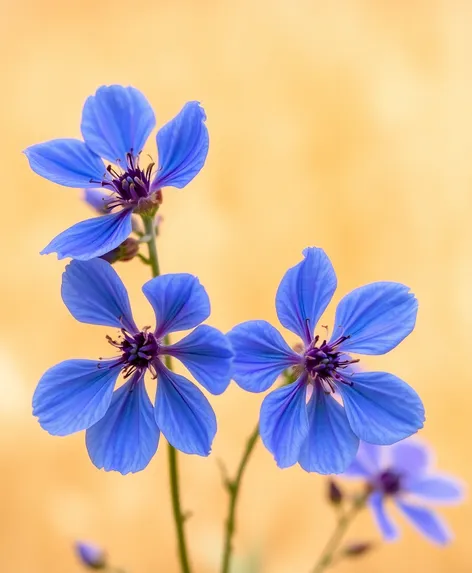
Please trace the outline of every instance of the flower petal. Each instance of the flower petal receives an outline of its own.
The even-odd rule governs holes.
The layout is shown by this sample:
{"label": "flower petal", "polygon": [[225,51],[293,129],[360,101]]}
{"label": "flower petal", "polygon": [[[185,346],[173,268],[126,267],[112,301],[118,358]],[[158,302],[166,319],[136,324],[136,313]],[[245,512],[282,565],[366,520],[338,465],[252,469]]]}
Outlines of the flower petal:
{"label": "flower petal", "polygon": [[82,117],[81,129],[83,137],[86,143],[95,153],[113,163],[121,163],[125,168],[127,163],[127,153],[131,152],[137,156],[142,150],[148,137],[155,126],[155,118],[153,110],[144,95],[134,87],[124,87],[119,85],[101,86],[94,96],[89,96],[84,105]]}
{"label": "flower petal", "polygon": [[86,429],[94,424],[104,416],[110,405],[114,386],[120,371],[119,367],[113,367],[113,361],[107,361],[81,360],[77,359],[64,361],[49,369],[41,378],[33,396],[33,415],[37,416],[41,427],[53,435],[63,436]]}
{"label": "flower petal", "polygon": [[397,499],[396,501],[397,505],[419,532],[433,542],[440,545],[444,545],[452,540],[452,535],[449,529],[443,520],[434,512],[424,507],[413,505]]}
{"label": "flower petal", "polygon": [[342,473],[355,457],[359,444],[359,440],[350,427],[343,407],[334,400],[331,396],[326,394],[320,389],[315,387],[307,407],[309,423],[309,433],[300,450],[299,462],[302,468],[309,472],[316,472],[322,474],[337,474]]}
{"label": "flower petal", "polygon": [[177,116],[166,124],[158,131],[156,139],[159,158],[159,168],[151,188],[155,190],[168,186],[183,188],[199,173],[205,162],[208,153],[209,143],[209,137],[207,128],[205,124],[206,115],[199,102],[193,101],[185,104]]}
{"label": "flower petal", "polygon": [[407,477],[417,477],[424,474],[428,469],[431,464],[432,452],[430,448],[415,438],[401,441],[393,445],[389,450],[393,466],[398,472]]}
{"label": "flower petal", "polygon": [[28,159],[31,169],[39,175],[51,181],[64,186],[79,188],[83,187],[88,188],[97,187],[97,183],[104,179],[106,171],[102,160],[89,149],[82,141],[74,139],[58,139],[31,146],[24,151]]}
{"label": "flower petal", "polygon": [[120,245],[132,233],[132,211],[127,209],[112,214],[100,216],[80,222],[67,229],[54,238],[40,253],[44,254],[57,253],[58,259],[62,259],[68,257],[80,260],[87,260],[104,255]]}
{"label": "flower petal", "polygon": [[117,471],[124,475],[128,473],[134,473],[142,470],[147,466],[157,450],[159,439],[159,430],[154,419],[152,404],[147,394],[142,373],[138,372],[114,393],[111,405],[106,415],[86,432],[86,445],[90,458],[96,467],[108,471]]}
{"label": "flower petal", "polygon": [[316,324],[332,298],[337,286],[337,280],[332,264],[323,250],[319,248],[311,247],[303,250],[304,260],[287,271],[281,282],[276,295],[276,309],[278,317],[282,325],[301,337],[307,346],[310,343]]}
{"label": "flower petal", "polygon": [[73,261],[68,264],[62,278],[61,296],[69,311],[76,320],[86,323],[126,329],[130,333],[139,332],[133,319],[128,296],[126,288],[118,275],[111,265],[102,259],[94,259],[89,261]]}
{"label": "flower petal", "polygon": [[299,460],[301,446],[307,437],[309,427],[306,403],[306,375],[302,375],[296,382],[277,389],[268,394],[262,403],[260,415],[260,435],[265,446],[273,455],[279,467],[284,468],[294,465]]}
{"label": "flower petal", "polygon": [[142,288],[143,292],[154,309],[156,317],[156,328],[155,335],[159,338],[169,333],[193,328],[205,320],[210,314],[210,302],[207,294],[197,277],[184,273],[179,274],[170,274],[158,276],[145,283]]}
{"label": "flower petal", "polygon": [[382,455],[384,447],[360,441],[359,448],[355,459],[345,472],[344,475],[348,477],[359,477],[367,479],[374,477],[378,474],[382,467]]}
{"label": "flower petal", "polygon": [[395,524],[387,514],[385,510],[384,503],[385,499],[380,492],[375,492],[370,495],[368,503],[374,515],[375,520],[380,530],[382,535],[386,541],[395,541],[398,537],[398,530]]}
{"label": "flower petal", "polygon": [[464,486],[460,481],[449,476],[438,474],[433,474],[415,478],[414,476],[407,480],[405,487],[408,493],[414,494],[416,497],[439,504],[453,504],[461,502],[464,498]]}
{"label": "flower petal", "polygon": [[380,372],[359,372],[346,379],[353,385],[339,384],[338,388],[342,394],[345,410],[352,429],[359,438],[370,443],[381,445],[389,445],[408,437],[423,427],[424,417],[424,408],[420,398],[414,390],[402,380],[391,374]]}
{"label": "flower petal", "polygon": [[171,355],[180,360],[200,384],[213,394],[221,394],[227,387],[231,378],[231,367],[233,352],[228,339],[218,329],[205,325],[201,325],[188,335],[177,343],[162,348],[162,353]]}
{"label": "flower petal", "polygon": [[110,213],[109,212],[106,207],[108,202],[112,201],[112,195],[108,192],[101,189],[84,189],[84,194],[83,199],[95,210],[101,215]]}
{"label": "flower petal", "polygon": [[233,364],[233,379],[245,390],[253,392],[261,392],[267,390],[284,370],[290,367],[301,363],[302,357],[292,350],[286,343],[278,331],[266,321],[260,320],[255,320],[239,324],[227,334],[235,352]]}
{"label": "flower petal", "polygon": [[415,325],[418,303],[414,295],[409,292],[409,287],[393,282],[377,282],[355,289],[341,300],[336,310],[335,325],[331,340],[334,341],[341,336],[349,337],[338,348],[343,351],[364,354],[383,354],[393,349],[412,331]]}
{"label": "flower petal", "polygon": [[204,395],[197,387],[184,377],[169,370],[157,362],[158,379],[155,408],[155,418],[158,426],[170,444],[184,453],[208,456],[211,450],[211,446],[217,429],[216,417],[210,404]]}

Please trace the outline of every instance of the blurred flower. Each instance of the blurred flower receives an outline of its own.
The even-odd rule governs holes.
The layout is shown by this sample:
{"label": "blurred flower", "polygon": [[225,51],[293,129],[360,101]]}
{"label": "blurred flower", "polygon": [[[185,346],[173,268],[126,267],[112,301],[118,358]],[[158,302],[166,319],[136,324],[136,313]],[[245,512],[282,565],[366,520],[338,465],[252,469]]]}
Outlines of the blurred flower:
{"label": "blurred flower", "polygon": [[433,471],[431,467],[431,450],[425,445],[414,439],[409,439],[388,447],[382,447],[361,443],[356,459],[346,471],[345,476],[363,478],[371,491],[368,502],[384,538],[390,542],[398,537],[398,530],[384,508],[385,501],[390,498],[406,517],[422,534],[435,543],[446,544],[451,538],[451,534],[443,521],[436,513],[425,506],[424,502],[436,504],[448,504],[461,502],[464,496],[462,485],[452,477]]}
{"label": "blurred flower", "polygon": [[[263,320],[250,321],[236,326],[229,334],[235,353],[233,377],[242,388],[254,392],[266,391],[286,368],[293,368],[298,375],[296,380],[270,393],[262,403],[260,418],[260,433],[265,446],[274,456],[279,467],[286,468],[298,462],[306,470],[326,474],[343,472],[353,459],[358,449],[359,439],[378,444],[391,444],[413,434],[424,424],[424,410],[421,400],[413,389],[400,379],[388,373],[356,371],[349,367],[355,362],[348,353],[383,354],[397,346],[414,328],[418,302],[405,285],[391,282],[377,282],[355,289],[341,300],[337,308],[333,333],[328,342],[312,334],[335,291],[337,282],[334,270],[326,254],[320,248],[308,248],[303,251],[304,260],[286,272],[276,295],[276,311],[281,324],[302,338],[305,347],[299,354],[289,347],[275,328]],[[335,392],[342,396],[343,406],[332,397]]]}
{"label": "blurred flower", "polygon": [[75,549],[78,556],[83,565],[90,568],[95,569],[104,569],[106,566],[106,554],[103,549],[94,544],[78,541],[75,545]]}
{"label": "blurred flower", "polygon": [[[62,436],[86,429],[86,445],[91,458],[96,467],[125,473],[140,471],[146,467],[157,449],[160,431],[175,448],[187,453],[205,456],[209,454],[216,429],[215,415],[206,397],[192,382],[168,369],[163,362],[164,355],[176,357],[208,391],[214,394],[221,394],[229,384],[232,353],[229,341],[219,330],[206,325],[198,325],[210,315],[210,305],[207,293],[196,277],[188,274],[172,274],[159,276],[144,284],[143,291],[155,311],[157,328],[138,329],[133,318],[126,288],[110,264],[98,258],[90,261],[71,261],[63,275],[62,298],[73,317],[84,323],[115,327],[122,331],[117,341],[107,335],[107,340],[120,353],[117,358],[102,360],[67,360],[51,368],[42,377],[33,396],[33,413],[43,428],[52,434]],[[154,412],[144,384],[144,376],[148,370],[157,382]],[[164,340],[166,334],[195,328],[192,332],[175,344],[167,345]],[[114,385],[121,371],[126,382],[113,393]]]}
{"label": "blurred flower", "polygon": [[[153,172],[154,162],[143,170],[140,166],[140,153],[155,125],[154,112],[141,92],[134,88],[114,85],[100,87],[95,94],[87,99],[83,109],[81,127],[84,142],[76,139],[59,139],[31,146],[25,151],[32,169],[38,174],[58,184],[71,187],[92,189],[100,186],[109,192],[110,198],[103,207],[108,214],[81,222],[66,230],[51,241],[41,254],[56,252],[59,258],[71,257],[82,260],[92,259],[111,251],[122,243],[131,233],[133,213],[154,215],[161,200],[161,188],[168,186],[183,188],[197,175],[205,163],[209,144],[208,132],[205,124],[206,114],[197,101],[188,102],[177,116],[159,130],[156,137],[159,159],[158,169]],[[102,158],[116,165],[105,168]]]}

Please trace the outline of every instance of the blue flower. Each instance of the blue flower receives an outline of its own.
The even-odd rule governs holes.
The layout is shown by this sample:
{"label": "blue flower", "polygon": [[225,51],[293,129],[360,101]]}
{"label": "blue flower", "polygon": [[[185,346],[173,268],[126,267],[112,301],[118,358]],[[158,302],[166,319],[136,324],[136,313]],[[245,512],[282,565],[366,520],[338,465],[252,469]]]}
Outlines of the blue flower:
{"label": "blue flower", "polygon": [[75,548],[77,555],[84,566],[93,569],[105,569],[107,564],[106,553],[102,548],[92,543],[79,541],[75,543]]}
{"label": "blue flower", "polygon": [[[91,459],[97,467],[126,473],[140,471],[146,467],[156,451],[161,431],[174,447],[186,453],[208,456],[216,431],[216,419],[208,400],[196,386],[184,377],[169,370],[163,361],[165,354],[181,361],[198,382],[213,394],[220,394],[227,388],[231,375],[232,350],[226,337],[219,331],[207,325],[198,325],[210,315],[209,297],[196,277],[188,274],[168,274],[152,279],[143,286],[143,292],[153,307],[156,317],[156,329],[139,329],[134,322],[126,289],[111,265],[99,258],[89,261],[71,261],[63,275],[62,298],[73,317],[82,322],[119,328],[122,334],[116,341],[107,335],[107,340],[119,353],[118,357],[105,360],[68,360],[51,368],[42,377],[33,396],[33,414],[38,417],[40,425],[51,434],[63,436],[86,429],[86,444]],[[144,376],[147,371],[158,381],[154,409],[145,388]],[[163,338],[169,333],[195,328],[177,343],[166,345]],[[113,392],[116,381],[121,372],[125,383]]]}
{"label": "blue flower", "polygon": [[435,543],[443,545],[451,540],[451,534],[443,520],[433,511],[424,505],[424,501],[435,504],[449,504],[461,502],[464,496],[462,483],[449,476],[431,470],[431,450],[416,439],[409,439],[388,447],[381,447],[361,442],[356,458],[344,475],[351,477],[357,477],[366,480],[371,493],[368,500],[376,521],[384,538],[388,541],[394,541],[398,536],[398,529],[385,511],[385,501],[390,498],[410,522],[426,537]]}
{"label": "blue flower", "polygon": [[299,463],[305,470],[326,474],[343,472],[355,456],[360,439],[375,444],[391,444],[413,434],[423,426],[424,410],[421,400],[413,389],[394,375],[382,372],[357,372],[351,365],[358,361],[351,358],[350,353],[374,355],[388,352],[400,343],[414,328],[418,303],[405,285],[391,282],[377,282],[356,289],[342,299],[337,308],[333,332],[329,341],[314,335],[314,329],[334,294],[337,284],[336,276],[330,261],[322,249],[308,248],[303,252],[304,260],[287,271],[279,286],[276,298],[276,311],[282,325],[302,338],[303,346],[298,352],[290,348],[276,329],[264,320],[249,321],[236,326],[229,334],[235,353],[233,378],[242,388],[252,392],[266,391],[286,369],[291,369],[297,380],[270,393],[262,403],[260,418],[260,435],[267,449],[273,454],[278,465],[283,468]]}
{"label": "blue flower", "polygon": [[[187,102],[177,116],[159,130],[156,137],[159,160],[157,171],[153,170],[153,162],[143,170],[140,165],[140,153],[148,137],[155,126],[155,117],[152,109],[144,96],[136,88],[114,85],[100,87],[95,94],[87,99],[83,108],[81,128],[84,141],[73,139],[59,139],[31,146],[25,152],[33,171],[49,180],[64,186],[93,189],[99,186],[110,192],[112,199],[105,204],[108,214],[81,222],[63,232],[51,241],[41,254],[56,252],[59,259],[69,257],[81,260],[89,260],[111,251],[126,239],[132,231],[132,213],[154,213],[161,200],[161,188],[169,186],[183,188],[197,175],[204,165],[208,153],[209,137],[205,124],[206,114],[197,101]],[[106,168],[101,157],[109,163]]]}

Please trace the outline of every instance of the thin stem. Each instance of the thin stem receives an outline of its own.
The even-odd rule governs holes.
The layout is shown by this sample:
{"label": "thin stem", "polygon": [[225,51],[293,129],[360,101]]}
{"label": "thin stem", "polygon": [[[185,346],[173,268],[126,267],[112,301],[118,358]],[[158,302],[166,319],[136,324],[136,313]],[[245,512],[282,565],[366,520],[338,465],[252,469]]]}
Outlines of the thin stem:
{"label": "thin stem", "polygon": [[315,566],[311,571],[311,573],[321,573],[332,564],[340,544],[348,528],[353,520],[365,505],[368,496],[367,494],[357,498],[353,503],[349,510],[338,518],[337,525],[325,546]]}
{"label": "thin stem", "polygon": [[[181,504],[179,485],[177,450],[169,443],[168,446],[169,471],[173,515],[175,523],[178,543],[178,552],[182,573],[191,573],[188,555],[184,526],[185,517],[182,511]],[[160,271],[158,257],[156,241],[155,224],[154,217],[143,217],[145,231],[145,235],[149,236],[148,244],[149,258],[153,277],[160,275]],[[171,359],[170,356],[166,356],[165,361],[167,368],[172,369]],[[167,334],[165,338],[165,343],[170,344]]]}
{"label": "thin stem", "polygon": [[230,498],[228,516],[226,523],[224,550],[222,562],[221,573],[228,573],[229,569],[232,551],[232,542],[235,526],[236,507],[242,479],[251,454],[254,449],[256,443],[259,436],[259,428],[257,426],[249,437],[244,453],[239,465],[236,476],[234,480],[227,480],[226,484],[227,486]]}

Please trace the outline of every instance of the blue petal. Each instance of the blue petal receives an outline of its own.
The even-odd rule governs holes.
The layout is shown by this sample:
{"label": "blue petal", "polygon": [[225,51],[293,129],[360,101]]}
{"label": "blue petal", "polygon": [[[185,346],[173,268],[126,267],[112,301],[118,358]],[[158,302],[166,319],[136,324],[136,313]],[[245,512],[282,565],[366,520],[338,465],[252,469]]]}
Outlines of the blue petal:
{"label": "blue petal", "polygon": [[193,101],[187,103],[175,118],[170,121],[158,131],[156,139],[159,158],[159,168],[152,185],[153,190],[168,186],[183,188],[199,173],[205,162],[208,153],[209,143],[208,131],[204,123],[206,119],[205,112],[198,102]]}
{"label": "blue petal", "polygon": [[293,351],[286,343],[278,331],[266,321],[260,320],[246,322],[238,325],[229,332],[228,336],[235,352],[235,358],[233,364],[233,378],[243,389],[253,392],[261,392],[267,390],[284,370],[290,367],[301,363],[302,357]]}
{"label": "blue petal", "polygon": [[430,448],[418,440],[414,439],[408,439],[394,444],[389,450],[392,464],[396,471],[406,477],[417,477],[425,473],[431,464],[432,453]]}
{"label": "blue petal", "polygon": [[413,505],[397,499],[397,505],[403,512],[410,521],[417,529],[423,535],[433,542],[440,545],[444,545],[452,540],[452,535],[445,523],[436,513],[424,507]]}
{"label": "blue petal", "polygon": [[132,152],[135,156],[142,150],[151,132],[155,126],[155,118],[153,110],[144,95],[138,90],[132,87],[125,87],[117,85],[100,87],[94,96],[90,96],[86,101],[83,110],[81,128],[82,134],[86,143],[95,153],[113,163],[121,162],[124,167],[126,166],[126,154]]}
{"label": "blue petal", "polygon": [[156,317],[156,329],[155,334],[159,338],[169,333],[193,328],[205,320],[210,314],[210,302],[207,294],[197,277],[183,273],[181,274],[169,274],[156,277],[144,284],[142,290],[154,309]]}
{"label": "blue petal", "polygon": [[108,192],[104,191],[100,189],[84,189],[84,200],[94,209],[100,214],[108,214],[109,212],[106,207],[107,203],[113,199],[112,195]]}
{"label": "blue petal", "polygon": [[120,245],[132,233],[132,210],[123,210],[113,214],[100,216],[77,223],[57,236],[42,250],[41,254],[57,253],[58,259],[62,259],[68,257],[80,260],[87,260],[104,255]]}
{"label": "blue petal", "polygon": [[398,537],[398,530],[394,523],[387,514],[384,507],[384,503],[385,499],[380,492],[373,492],[369,498],[369,505],[373,512],[375,520],[383,536],[386,541],[395,541]]}
{"label": "blue petal", "polygon": [[464,497],[464,485],[456,479],[448,476],[437,474],[430,475],[422,476],[416,478],[412,476],[405,484],[405,489],[412,494],[427,501],[439,504],[454,504],[463,501]]}
{"label": "blue petal", "polygon": [[336,289],[337,281],[333,267],[328,257],[322,249],[313,247],[303,250],[304,260],[286,272],[281,282],[276,295],[276,309],[278,317],[282,325],[301,337],[307,346],[310,343],[316,324],[329,303]]}
{"label": "blue petal", "polygon": [[172,372],[163,366],[158,364],[158,379],[155,409],[155,418],[158,426],[170,444],[184,453],[208,456],[211,450],[211,446],[217,429],[216,417],[210,404],[204,395],[197,387],[184,377]]}
{"label": "blue petal", "polygon": [[231,366],[233,354],[229,340],[218,329],[205,325],[200,325],[193,332],[175,344],[162,348],[162,353],[171,355],[180,360],[200,384],[213,394],[221,394],[227,387],[231,378]]}
{"label": "blue petal", "polygon": [[106,415],[86,432],[86,445],[90,458],[96,467],[108,471],[117,471],[124,475],[128,473],[134,473],[142,470],[147,466],[157,450],[159,439],[159,430],[154,419],[152,404],[147,394],[142,373],[137,372],[124,385],[114,392],[111,405]]}
{"label": "blue petal", "polygon": [[104,416],[111,403],[113,388],[121,368],[114,366],[112,361],[101,362],[90,360],[67,360],[51,368],[42,376],[33,396],[33,415],[37,416],[41,426],[51,434],[63,436],[86,429],[94,424]]}
{"label": "blue petal", "polygon": [[102,259],[95,259],[90,261],[73,261],[68,264],[62,278],[61,296],[69,311],[76,320],[86,323],[126,329],[130,333],[139,332],[133,319],[128,296],[126,288],[118,275],[111,265]]}
{"label": "blue petal", "polygon": [[97,182],[103,181],[106,171],[102,160],[90,150],[82,141],[73,139],[57,139],[51,141],[31,146],[25,150],[31,169],[40,176],[58,184],[70,187],[81,188],[97,187]]}
{"label": "blue petal", "polygon": [[307,437],[309,426],[306,403],[306,375],[303,375],[298,381],[277,389],[268,394],[262,403],[260,415],[260,435],[265,446],[273,455],[279,467],[284,468],[294,465],[298,461],[302,445]]}
{"label": "blue petal", "polygon": [[376,477],[381,469],[382,465],[381,459],[383,447],[365,442],[360,442],[359,448],[355,459],[345,472],[344,475],[348,477],[359,477],[367,479]]}
{"label": "blue petal", "polygon": [[300,452],[299,463],[304,470],[324,474],[342,473],[355,457],[359,444],[359,440],[351,430],[343,407],[333,398],[316,387],[313,392],[308,405],[309,432]]}
{"label": "blue petal", "polygon": [[381,372],[359,372],[348,378],[352,385],[339,384],[339,389],[342,395],[347,416],[352,429],[359,438],[370,443],[381,445],[389,445],[401,440],[413,434],[423,427],[424,418],[424,408],[420,398],[414,390],[402,380],[390,374]]}
{"label": "blue petal", "polygon": [[393,349],[412,331],[415,325],[418,303],[414,295],[409,292],[409,288],[399,283],[389,282],[377,282],[355,289],[341,300],[336,310],[335,325],[331,341],[335,341],[341,336],[349,337],[338,348],[343,351],[364,354],[383,354]]}

